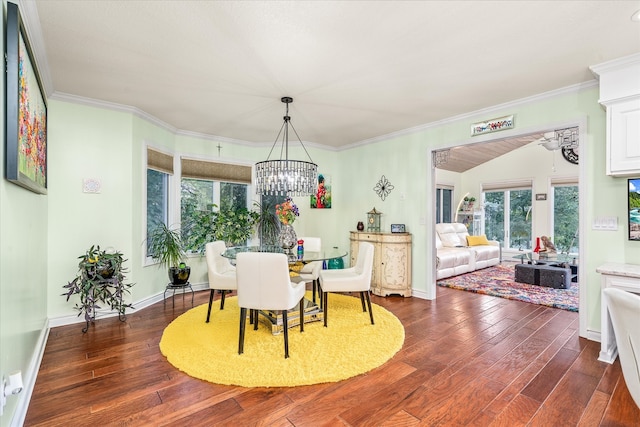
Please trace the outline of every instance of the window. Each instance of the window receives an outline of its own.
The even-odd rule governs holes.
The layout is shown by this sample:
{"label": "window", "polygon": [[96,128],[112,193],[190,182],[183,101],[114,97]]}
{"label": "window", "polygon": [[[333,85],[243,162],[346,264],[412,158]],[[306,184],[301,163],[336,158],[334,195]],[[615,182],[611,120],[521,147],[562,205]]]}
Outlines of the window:
{"label": "window", "polygon": [[[183,236],[188,251],[199,251],[202,242],[199,242],[197,236],[202,234],[200,227],[213,219],[213,214],[221,210],[226,211],[244,208],[249,209],[248,200],[249,185],[244,184],[187,178],[181,178],[181,213]],[[188,220],[198,218],[198,224]]]}
{"label": "window", "polygon": [[531,248],[532,236],[532,192],[530,182],[526,187],[519,185],[515,188],[498,188],[501,186],[483,186],[483,201],[485,220],[485,233],[489,239],[500,241],[505,249],[511,248],[519,250]]}
{"label": "window", "polygon": [[453,189],[449,187],[439,186],[436,189],[436,223],[452,223],[452,203]]}
{"label": "window", "polygon": [[[249,203],[250,199],[249,195],[251,179],[251,166],[245,166],[182,158],[181,201],[181,222],[184,242],[187,250],[195,252],[200,251],[205,243],[202,236],[211,241],[212,237],[208,237],[206,228],[213,229],[211,225],[215,218],[215,213],[221,211],[235,211],[239,209],[250,209]],[[240,182],[228,182],[231,180]]]}
{"label": "window", "polygon": [[578,237],[579,213],[579,190],[577,184],[554,184],[552,181],[553,205],[553,242],[558,252],[574,253],[578,253],[579,240]]}
{"label": "window", "polygon": [[147,228],[146,233],[147,238],[154,227],[161,223],[168,225],[169,217],[169,182],[170,178],[173,173],[173,156],[148,148],[147,151],[147,163],[146,192],[147,196],[146,205],[146,224]]}

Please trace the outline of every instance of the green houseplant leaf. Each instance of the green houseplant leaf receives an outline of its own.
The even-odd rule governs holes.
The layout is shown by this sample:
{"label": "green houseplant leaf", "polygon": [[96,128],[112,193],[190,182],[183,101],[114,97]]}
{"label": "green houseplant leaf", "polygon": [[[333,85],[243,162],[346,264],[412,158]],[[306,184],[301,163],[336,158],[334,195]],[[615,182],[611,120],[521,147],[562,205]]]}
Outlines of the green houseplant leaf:
{"label": "green houseplant leaf", "polygon": [[[79,259],[77,276],[70,282],[62,287],[68,290],[62,295],[67,297],[67,301],[74,295],[79,295],[80,302],[75,304],[75,308],[79,311],[78,316],[84,314],[84,318],[87,323],[82,332],[87,332],[89,323],[94,320],[98,309],[107,308],[118,312],[121,321],[125,320],[125,312],[127,308],[132,308],[132,305],[124,302],[125,295],[134,284],[125,282],[125,274],[127,270],[121,265],[126,261],[121,252],[101,250],[100,246],[92,245]],[[103,308],[100,304],[104,304]]]}
{"label": "green houseplant leaf", "polygon": [[169,228],[165,223],[159,223],[150,233],[147,243],[148,245],[148,252],[152,258],[159,262],[160,266],[168,268],[173,267],[179,267],[186,255],[180,230]]}

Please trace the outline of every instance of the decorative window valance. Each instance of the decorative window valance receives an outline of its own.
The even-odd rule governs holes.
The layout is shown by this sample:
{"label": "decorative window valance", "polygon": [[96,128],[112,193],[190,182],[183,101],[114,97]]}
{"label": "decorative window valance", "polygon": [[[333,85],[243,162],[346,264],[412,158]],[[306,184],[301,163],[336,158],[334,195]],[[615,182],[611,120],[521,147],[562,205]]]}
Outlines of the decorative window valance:
{"label": "decorative window valance", "polygon": [[169,154],[164,153],[155,150],[147,146],[147,167],[156,170],[169,174],[173,174],[173,156]]}
{"label": "decorative window valance", "polygon": [[182,177],[216,181],[232,182],[239,183],[251,184],[252,172],[251,166],[233,164],[181,158]]}

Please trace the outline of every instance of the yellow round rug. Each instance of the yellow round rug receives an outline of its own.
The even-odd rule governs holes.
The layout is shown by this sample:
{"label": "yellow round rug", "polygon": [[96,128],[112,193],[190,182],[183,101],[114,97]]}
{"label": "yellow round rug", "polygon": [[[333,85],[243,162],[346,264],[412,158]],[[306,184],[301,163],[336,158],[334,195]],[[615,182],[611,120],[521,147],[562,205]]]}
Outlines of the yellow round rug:
{"label": "yellow round rug", "polygon": [[390,312],[376,304],[372,304],[375,324],[371,326],[368,312],[363,312],[359,297],[336,294],[329,294],[328,328],[324,327],[322,321],[306,323],[302,334],[297,326],[289,328],[289,359],[284,359],[284,338],[282,334],[273,335],[263,316],[259,316],[259,329],[254,330],[247,320],[243,355],[238,355],[239,319],[239,309],[236,297],[226,298],[224,310],[219,310],[220,300],[213,302],[210,323],[205,323],[208,303],[192,309],[175,319],[164,331],[160,343],[161,352],[173,366],[193,377],[219,384],[253,387],[289,387],[339,381],[362,374],[385,363],[402,347],[404,340],[404,329],[400,321]]}

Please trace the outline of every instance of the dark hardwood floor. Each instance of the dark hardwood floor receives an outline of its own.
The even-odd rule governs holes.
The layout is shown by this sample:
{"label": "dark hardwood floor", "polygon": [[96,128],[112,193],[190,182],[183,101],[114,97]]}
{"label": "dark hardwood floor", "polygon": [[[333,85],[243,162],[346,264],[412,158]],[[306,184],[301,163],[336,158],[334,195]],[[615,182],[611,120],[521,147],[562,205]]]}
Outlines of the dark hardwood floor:
{"label": "dark hardwood floor", "polygon": [[[130,315],[124,324],[113,318],[98,320],[85,335],[81,333],[82,324],[52,328],[26,418],[26,426],[161,426],[263,425],[276,426],[468,426],[640,426],[640,410],[629,395],[618,360],[612,365],[597,361],[599,344],[578,337],[578,313],[439,287],[436,301],[397,297],[372,297],[373,301],[394,313],[405,325],[406,337],[402,350],[386,364],[364,375],[342,382],[292,388],[246,388],[217,385],[191,378],[172,367],[159,352],[158,345],[163,330],[170,321],[191,307],[190,300],[176,297],[175,305],[159,303]],[[196,304],[207,303],[209,291],[196,293]]]}

